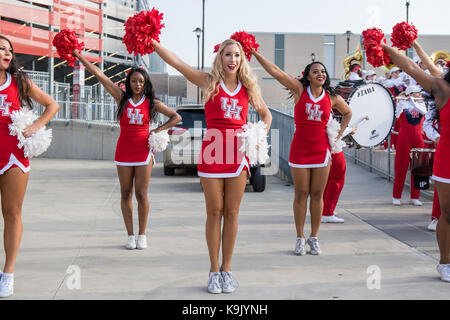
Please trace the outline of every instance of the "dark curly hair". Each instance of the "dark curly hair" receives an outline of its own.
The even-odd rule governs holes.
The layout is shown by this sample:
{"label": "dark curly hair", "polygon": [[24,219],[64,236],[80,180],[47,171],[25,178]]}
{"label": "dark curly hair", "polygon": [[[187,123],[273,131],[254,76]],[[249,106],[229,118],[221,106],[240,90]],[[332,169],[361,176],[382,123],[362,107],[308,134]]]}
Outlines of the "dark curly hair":
{"label": "dark curly hair", "polygon": [[137,67],[130,68],[130,70],[126,78],[125,83],[125,87],[126,89],[120,102],[117,112],[116,117],[119,122],[122,115],[127,104],[128,99],[132,97],[133,93],[131,88],[130,81],[131,76],[136,72],[140,73],[144,78],[145,83],[144,86],[144,95],[148,98],[149,102],[149,116],[152,121],[156,117],[155,100],[156,100],[154,91],[152,83],[148,74],[145,70]]}
{"label": "dark curly hair", "polygon": [[[326,79],[324,85],[323,83],[323,88],[324,88],[326,92],[332,96],[336,96],[335,90],[334,89],[331,85],[330,78],[327,70],[324,64],[319,61],[315,61],[307,65],[302,73],[302,75],[296,78],[303,86],[305,90],[309,85],[310,87],[310,82],[307,78],[310,72],[311,68],[314,64],[320,64],[324,68],[326,75]],[[292,92],[289,98],[290,98],[294,97],[293,96]]]}
{"label": "dark curly hair", "polygon": [[18,68],[17,61],[13,46],[11,42],[6,36],[0,35],[0,39],[6,40],[10,44],[12,51],[12,58],[9,65],[8,69],[6,71],[11,74],[14,79],[16,83],[18,88],[19,100],[22,105],[27,105],[31,108],[33,108],[33,103],[29,95],[29,92],[31,88],[31,81],[26,73],[22,71]]}

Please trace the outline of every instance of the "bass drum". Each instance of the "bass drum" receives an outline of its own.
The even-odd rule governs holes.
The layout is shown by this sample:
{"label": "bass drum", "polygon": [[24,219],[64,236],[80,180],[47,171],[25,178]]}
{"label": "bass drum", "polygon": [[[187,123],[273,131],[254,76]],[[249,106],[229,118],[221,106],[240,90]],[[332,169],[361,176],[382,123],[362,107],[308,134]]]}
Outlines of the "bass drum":
{"label": "bass drum", "polygon": [[357,127],[356,133],[350,136],[360,147],[374,147],[381,144],[387,139],[393,128],[395,120],[395,101],[392,95],[388,89],[382,85],[378,83],[350,82],[342,82],[335,88],[335,92],[344,98],[352,111],[352,118],[348,127]]}

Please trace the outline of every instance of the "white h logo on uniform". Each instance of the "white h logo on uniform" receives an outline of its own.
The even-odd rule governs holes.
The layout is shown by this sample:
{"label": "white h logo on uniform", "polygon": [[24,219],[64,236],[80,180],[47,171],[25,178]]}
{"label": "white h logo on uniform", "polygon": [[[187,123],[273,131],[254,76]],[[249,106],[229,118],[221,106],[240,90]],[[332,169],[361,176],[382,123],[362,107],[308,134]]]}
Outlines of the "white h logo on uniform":
{"label": "white h logo on uniform", "polygon": [[231,100],[231,104],[232,105],[228,104],[229,100],[228,98],[223,97],[221,98],[222,104],[222,108],[225,112],[224,118],[233,118],[237,120],[240,120],[240,113],[243,108],[242,106],[237,106],[239,100],[235,99],[229,99]]}
{"label": "white h logo on uniform", "polygon": [[321,121],[321,116],[323,113],[323,111],[320,111],[320,105],[306,103],[306,113],[308,114],[308,118],[307,120],[317,121]]}
{"label": "white h logo on uniform", "polygon": [[0,95],[0,110],[2,110],[2,116],[8,116],[10,115],[9,108],[10,107],[12,103],[6,103],[7,95]]}
{"label": "white h logo on uniform", "polygon": [[144,115],[142,114],[140,114],[140,109],[127,108],[127,115],[129,118],[130,119],[129,124],[137,124],[141,125],[143,124],[142,120]]}

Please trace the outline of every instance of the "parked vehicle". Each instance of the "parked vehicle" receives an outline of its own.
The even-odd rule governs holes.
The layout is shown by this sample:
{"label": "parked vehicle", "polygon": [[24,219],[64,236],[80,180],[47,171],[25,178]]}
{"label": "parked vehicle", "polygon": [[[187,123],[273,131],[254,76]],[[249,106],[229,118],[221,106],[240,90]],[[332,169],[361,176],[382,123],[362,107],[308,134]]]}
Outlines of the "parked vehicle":
{"label": "parked vehicle", "polygon": [[[177,112],[182,117],[182,121],[168,131],[170,139],[168,147],[163,153],[164,171],[164,175],[171,176],[175,174],[175,169],[183,168],[186,169],[196,169],[203,139],[206,131],[206,123],[203,105],[182,105],[175,108]],[[248,184],[251,184],[254,192],[261,192],[265,190],[266,182],[266,176],[262,174],[260,165],[250,167],[251,176],[248,180]]]}

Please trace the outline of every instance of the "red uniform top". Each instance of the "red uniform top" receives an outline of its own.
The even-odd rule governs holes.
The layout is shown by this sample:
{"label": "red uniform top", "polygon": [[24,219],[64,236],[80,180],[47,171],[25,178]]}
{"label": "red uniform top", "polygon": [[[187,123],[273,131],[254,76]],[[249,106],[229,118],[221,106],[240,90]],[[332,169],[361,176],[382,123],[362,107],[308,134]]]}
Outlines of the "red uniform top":
{"label": "red uniform top", "polygon": [[318,98],[314,98],[311,93],[309,86],[303,91],[299,100],[295,106],[294,121],[295,119],[295,131],[290,150],[289,163],[290,167],[307,168],[313,168],[326,166],[331,155],[328,137],[326,130],[331,111],[331,101],[328,93],[324,90]]}
{"label": "red uniform top", "polygon": [[141,100],[135,104],[130,97],[120,119],[120,126],[121,130],[116,149],[115,158],[115,162],[117,165],[128,166],[136,166],[147,165],[153,156],[148,143],[149,133],[149,123],[150,119],[149,112],[149,101],[144,95]]}
{"label": "red uniform top", "polygon": [[28,172],[30,169],[29,160],[24,155],[23,148],[19,149],[17,146],[18,140],[16,136],[11,136],[8,125],[12,123],[11,117],[10,116],[12,112],[20,109],[21,105],[18,92],[18,88],[15,80],[8,71],[6,74],[6,82],[0,86],[0,174],[2,174],[12,167],[19,167],[24,172]]}
{"label": "red uniform top", "polygon": [[237,88],[231,93],[221,80],[218,94],[207,101],[205,105],[205,115],[207,127],[207,131],[204,138],[198,164],[198,175],[204,177],[226,178],[239,176],[244,167],[250,172],[247,158],[239,150],[242,143],[241,139],[237,137],[237,133],[242,132],[242,126],[247,123],[248,101],[247,89],[239,82]]}
{"label": "red uniform top", "polygon": [[450,167],[448,164],[450,157],[450,98],[439,112],[440,120],[440,137],[439,142],[436,149],[434,162],[433,169],[433,178],[434,180],[446,183],[450,183]]}

